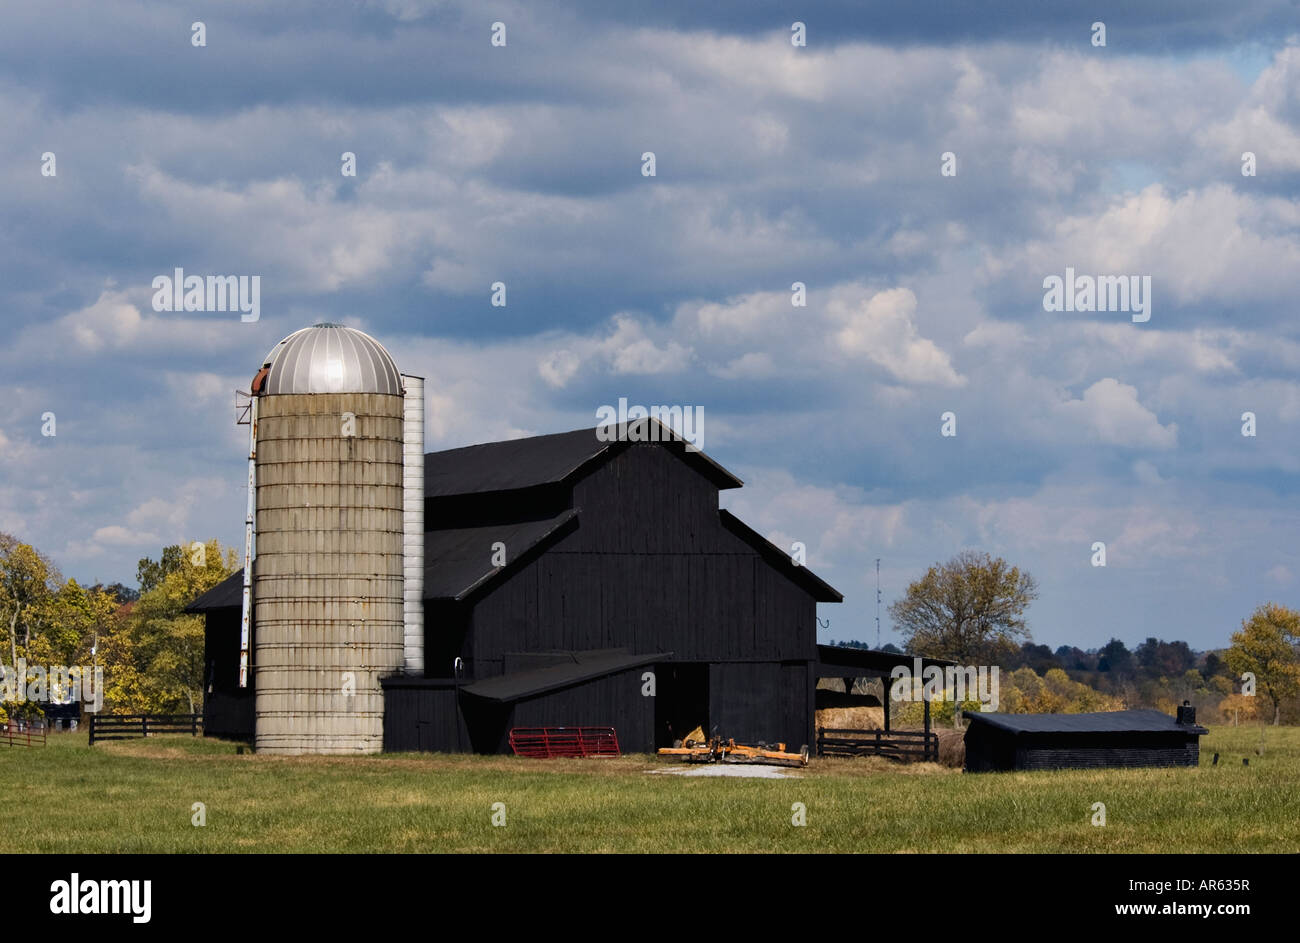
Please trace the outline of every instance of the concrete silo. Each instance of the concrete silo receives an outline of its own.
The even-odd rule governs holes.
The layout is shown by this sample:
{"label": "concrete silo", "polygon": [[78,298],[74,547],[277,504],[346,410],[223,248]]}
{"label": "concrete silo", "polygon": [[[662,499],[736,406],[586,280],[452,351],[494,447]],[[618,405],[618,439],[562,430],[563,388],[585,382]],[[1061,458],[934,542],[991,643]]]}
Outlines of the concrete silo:
{"label": "concrete silo", "polygon": [[318,324],[291,334],[271,352],[255,386],[256,561],[253,578],[254,624],[255,748],[268,753],[372,753],[382,749],[383,697],[378,679],[402,669],[404,637],[403,576],[403,450],[405,401],[402,380],[390,355],[376,340],[357,330],[335,324]]}

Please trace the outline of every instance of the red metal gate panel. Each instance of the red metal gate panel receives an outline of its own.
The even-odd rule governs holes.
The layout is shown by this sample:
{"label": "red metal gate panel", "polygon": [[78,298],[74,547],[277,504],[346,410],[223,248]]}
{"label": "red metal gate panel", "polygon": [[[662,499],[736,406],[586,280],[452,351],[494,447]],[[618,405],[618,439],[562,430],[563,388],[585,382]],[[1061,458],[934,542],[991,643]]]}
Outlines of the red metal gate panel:
{"label": "red metal gate panel", "polygon": [[510,745],[515,755],[538,758],[611,756],[621,755],[614,727],[579,727],[518,727],[511,730],[509,736]]}

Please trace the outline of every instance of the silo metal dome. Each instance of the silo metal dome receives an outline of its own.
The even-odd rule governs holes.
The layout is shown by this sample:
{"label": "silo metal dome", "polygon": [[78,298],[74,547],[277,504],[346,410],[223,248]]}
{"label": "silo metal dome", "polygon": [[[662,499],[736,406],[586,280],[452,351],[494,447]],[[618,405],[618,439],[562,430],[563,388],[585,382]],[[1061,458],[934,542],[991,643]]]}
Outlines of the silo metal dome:
{"label": "silo metal dome", "polygon": [[266,357],[270,367],[263,394],[371,393],[402,396],[403,387],[400,375],[392,358],[380,343],[362,331],[336,323],[320,323],[295,332],[284,339]]}

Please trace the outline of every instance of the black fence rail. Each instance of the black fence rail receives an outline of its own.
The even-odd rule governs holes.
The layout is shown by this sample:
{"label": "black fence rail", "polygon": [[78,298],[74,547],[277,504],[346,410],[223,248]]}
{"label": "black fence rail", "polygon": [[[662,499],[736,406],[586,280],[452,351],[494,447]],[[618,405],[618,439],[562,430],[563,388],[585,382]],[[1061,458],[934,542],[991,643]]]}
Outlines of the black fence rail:
{"label": "black fence rail", "polygon": [[850,756],[875,755],[901,759],[911,756],[919,756],[924,761],[938,761],[939,741],[936,733],[929,731],[891,731],[823,728],[818,728],[817,749],[819,756]]}
{"label": "black fence rail", "polygon": [[47,726],[43,723],[15,722],[0,723],[0,744],[6,744],[10,746],[45,746],[47,739]]}
{"label": "black fence rail", "polygon": [[129,739],[164,733],[188,733],[197,736],[203,729],[203,718],[201,714],[143,715],[107,715],[91,714],[89,724],[89,742],[92,747],[96,741]]}

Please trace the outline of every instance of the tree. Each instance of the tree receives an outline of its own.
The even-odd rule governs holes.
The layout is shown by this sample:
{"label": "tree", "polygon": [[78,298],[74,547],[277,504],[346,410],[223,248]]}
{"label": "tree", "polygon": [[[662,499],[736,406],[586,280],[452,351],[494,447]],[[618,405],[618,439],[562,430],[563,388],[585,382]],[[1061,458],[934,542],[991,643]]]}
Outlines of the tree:
{"label": "tree", "polygon": [[20,647],[25,655],[33,636],[48,620],[50,603],[54,590],[61,579],[50,560],[29,544],[22,543],[8,534],[0,534],[0,610],[10,649],[11,665],[17,665]]}
{"label": "tree", "polygon": [[1272,703],[1274,726],[1280,722],[1281,701],[1300,692],[1300,613],[1273,603],[1267,603],[1257,608],[1247,620],[1243,620],[1242,629],[1231,636],[1231,645],[1225,655],[1226,664],[1239,677],[1246,672],[1254,673],[1258,690],[1262,691]]}
{"label": "tree", "polygon": [[137,577],[140,587],[138,595],[142,595],[157,587],[168,574],[176,572],[182,568],[185,558],[184,548],[179,545],[171,545],[164,548],[159,560],[155,561],[148,557],[138,560]]}
{"label": "tree", "polygon": [[118,582],[106,585],[97,582],[90,590],[102,591],[111,597],[118,603],[135,602],[139,597],[139,591]]}
{"label": "tree", "polygon": [[1023,614],[1029,603],[1038,596],[1034,577],[998,558],[973,551],[964,551],[945,563],[932,566],[921,579],[909,585],[904,596],[890,605],[889,612],[896,628],[904,637],[907,650],[917,654],[950,659],[969,665],[980,659],[991,660],[1012,650],[1018,641],[1030,638]]}
{"label": "tree", "polygon": [[1113,638],[1099,651],[1098,670],[1118,675],[1128,675],[1132,673],[1134,665],[1133,655],[1121,640]]}
{"label": "tree", "polygon": [[183,613],[183,609],[199,595],[219,583],[238,568],[238,556],[233,548],[223,550],[217,540],[204,543],[202,553],[184,551],[178,544],[164,549],[160,563],[147,559],[140,561],[141,594],[122,629],[106,640],[105,656],[113,662],[107,680],[107,701],[117,711],[152,713],[196,712],[202,701],[204,674],[204,630],[202,617]]}
{"label": "tree", "polygon": [[1195,666],[1196,657],[1185,641],[1166,642],[1153,637],[1149,637],[1133,651],[1137,661],[1148,675],[1153,678],[1164,677],[1172,678],[1183,674]]}
{"label": "tree", "polygon": [[1055,657],[1062,666],[1068,670],[1085,671],[1097,671],[1097,655],[1086,652],[1075,646],[1060,645],[1055,652]]}

